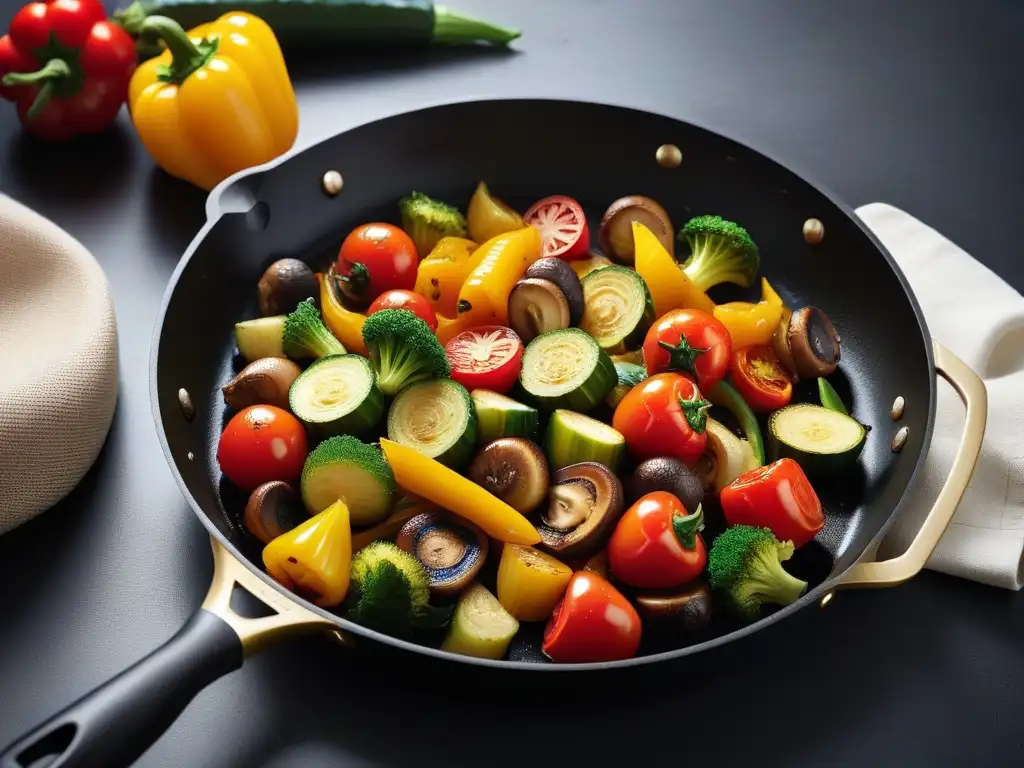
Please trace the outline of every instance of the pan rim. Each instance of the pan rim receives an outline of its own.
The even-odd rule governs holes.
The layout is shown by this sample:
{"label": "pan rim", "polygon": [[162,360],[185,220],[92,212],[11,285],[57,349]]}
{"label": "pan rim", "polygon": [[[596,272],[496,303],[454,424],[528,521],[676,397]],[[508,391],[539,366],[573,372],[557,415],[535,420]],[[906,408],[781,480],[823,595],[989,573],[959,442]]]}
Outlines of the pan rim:
{"label": "pan rim", "polygon": [[[150,348],[150,386],[151,408],[159,442],[170,470],[182,494],[208,532],[255,576],[284,596],[348,632],[403,650],[427,655],[442,661],[480,666],[494,669],[538,672],[609,671],[680,659],[742,639],[778,622],[819,600],[838,585],[844,575],[869,553],[873,553],[906,504],[908,495],[918,487],[931,442],[935,418],[937,377],[931,336],[919,303],[904,273],[887,249],[851,207],[795,164],[781,162],[771,155],[725,133],[688,120],[643,108],[597,101],[540,97],[534,98],[471,98],[431,102],[354,125],[302,148],[295,148],[268,163],[241,171],[224,180],[211,191],[206,202],[207,220],[186,249],[169,279],[156,320]],[[240,179],[259,175],[319,145],[357,129],[424,112],[469,105],[548,104],[554,102],[586,108],[596,107],[630,112],[665,119],[721,137],[779,166],[813,188],[855,224],[881,254],[900,283],[917,320],[930,370],[928,410],[922,447],[902,495],[885,521],[857,559],[840,572],[835,573],[794,602],[750,624],[723,635],[677,649],[617,661],[565,664],[480,659],[451,653],[379,633],[317,606],[285,589],[243,555],[218,529],[191,493],[172,454],[161,416],[157,377],[160,341],[166,312],[180,277],[200,245],[223,214],[219,206],[221,195]]]}

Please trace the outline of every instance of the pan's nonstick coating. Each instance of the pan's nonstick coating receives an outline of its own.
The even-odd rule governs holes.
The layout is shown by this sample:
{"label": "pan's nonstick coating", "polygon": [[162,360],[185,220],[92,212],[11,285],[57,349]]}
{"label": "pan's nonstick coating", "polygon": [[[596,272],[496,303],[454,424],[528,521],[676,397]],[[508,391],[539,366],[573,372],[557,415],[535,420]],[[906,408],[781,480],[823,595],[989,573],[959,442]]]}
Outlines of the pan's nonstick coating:
{"label": "pan's nonstick coating", "polygon": [[[761,248],[762,272],[792,308],[813,304],[827,311],[842,337],[842,363],[832,381],[855,417],[871,428],[860,462],[864,472],[841,482],[822,480],[815,485],[828,511],[826,529],[792,559],[792,571],[811,581],[812,589],[798,603],[743,629],[720,618],[706,635],[679,649],[680,639],[647,639],[639,659],[596,667],[619,666],[683,655],[747,634],[817,599],[884,530],[922,462],[934,411],[934,375],[929,337],[915,299],[891,259],[846,208],[781,165],[718,134],[666,117],[611,106],[563,101],[511,100],[446,105],[392,117],[348,131],[213,192],[208,208],[225,213],[195,239],[170,284],[153,354],[153,399],[161,440],[188,499],[211,532],[260,570],[260,545],[240,528],[236,518],[244,503],[241,493],[221,483],[214,450],[226,413],[218,388],[232,376],[233,324],[256,314],[256,283],[271,261],[294,256],[322,268],[351,228],[369,220],[397,220],[396,199],[414,189],[464,207],[478,180],[484,179],[494,193],[522,211],[538,198],[556,193],[574,196],[585,206],[595,244],[597,224],[607,204],[626,194],[649,195],[666,207],[677,229],[691,216],[711,212],[743,224]],[[890,407],[898,394],[904,397],[910,437],[902,453],[892,454]],[[540,627],[526,629],[509,654],[512,661],[539,661]],[[654,158],[661,144],[677,144],[684,159],[677,169],[662,168]],[[802,237],[803,222],[812,216],[824,222],[825,241],[812,248]],[[340,172],[344,185],[337,196],[325,195],[320,180],[330,169]],[[191,394],[198,414],[192,423],[183,418],[178,393],[183,387]],[[814,400],[817,390],[801,383],[797,395]],[[352,631],[382,639],[339,618],[339,623]],[[759,288],[726,296],[757,299]]]}

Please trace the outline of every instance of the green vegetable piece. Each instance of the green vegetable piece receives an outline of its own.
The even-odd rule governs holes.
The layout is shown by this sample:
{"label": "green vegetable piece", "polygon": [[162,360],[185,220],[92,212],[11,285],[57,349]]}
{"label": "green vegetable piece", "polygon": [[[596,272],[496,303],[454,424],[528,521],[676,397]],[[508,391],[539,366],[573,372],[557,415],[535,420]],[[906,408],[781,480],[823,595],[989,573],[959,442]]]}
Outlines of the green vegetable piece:
{"label": "green vegetable piece", "polygon": [[737,419],[744,432],[757,463],[755,468],[765,465],[765,449],[761,430],[756,416],[739,393],[726,380],[721,380],[712,387],[706,394],[711,403],[727,408]]}
{"label": "green vegetable piece", "polygon": [[461,596],[456,607],[449,632],[441,647],[444,651],[480,658],[496,660],[503,658],[510,642],[518,630],[519,623],[484,586],[477,583],[470,586]]}
{"label": "green vegetable piece", "polygon": [[444,626],[450,616],[450,610],[433,608],[429,604],[429,575],[421,563],[412,555],[403,551],[391,542],[376,541],[359,550],[353,558],[351,569],[352,590],[347,601],[347,617],[369,628],[399,637],[408,636],[413,629],[430,629]]}
{"label": "green vegetable piece", "polygon": [[537,409],[523,404],[509,397],[489,390],[475,389],[471,394],[478,422],[478,444],[482,445],[503,437],[521,437],[536,441],[539,427],[539,415]]}
{"label": "green vegetable piece", "polygon": [[655,307],[648,287],[641,276],[631,269],[620,266],[610,266],[588,273],[581,282],[584,299],[584,311],[579,327],[595,338],[599,345],[610,354],[619,354],[642,345],[647,332],[655,319]]}
{"label": "green vegetable piece", "polygon": [[541,334],[528,344],[524,354],[520,379],[522,388],[532,400],[543,408],[551,410],[563,408],[579,412],[590,411],[604,399],[616,384],[615,368],[609,356],[590,335],[580,329],[570,328]]}
{"label": "green vegetable piece", "polygon": [[749,620],[756,619],[760,614],[763,604],[788,605],[797,600],[807,586],[807,582],[796,578],[784,570],[781,563],[792,556],[794,549],[792,542],[780,543],[769,529],[745,525],[737,525],[727,529],[715,539],[708,555],[708,573],[711,587],[725,595],[739,615]]}
{"label": "green vegetable piece", "polygon": [[385,309],[370,315],[362,326],[362,338],[368,349],[373,366],[377,374],[378,385],[385,394],[393,396],[404,387],[417,382],[433,378],[449,378],[450,367],[443,348],[429,326],[412,312],[400,309]]}
{"label": "green vegetable piece", "polygon": [[848,411],[835,389],[824,377],[818,377],[818,385],[819,395],[822,406],[829,409],[845,415],[849,415]]}
{"label": "green vegetable piece", "polygon": [[455,207],[433,199],[424,194],[415,191],[410,195],[401,199],[398,204],[403,228],[412,239],[421,258],[425,258],[442,238],[447,236],[466,237],[466,219]]}
{"label": "green vegetable piece", "polygon": [[768,421],[769,455],[774,461],[780,458],[793,458],[808,476],[825,476],[843,471],[855,463],[865,443],[866,433],[865,427],[851,417],[832,409],[807,403],[788,405],[774,412]]}
{"label": "green vegetable piece", "polygon": [[408,446],[456,470],[462,469],[468,462],[475,448],[477,436],[477,419],[469,392],[460,384],[450,379],[436,379],[407,386],[395,397],[388,414],[388,437],[395,442]]}
{"label": "green vegetable piece", "polygon": [[282,338],[286,316],[280,315],[260,318],[241,322],[235,325],[235,334],[236,344],[240,353],[249,363],[267,357],[284,357]]}
{"label": "green vegetable piece", "polygon": [[683,267],[683,271],[695,286],[703,291],[721,283],[729,282],[748,288],[756,278],[759,268],[759,255],[757,247],[745,229],[733,222],[725,220],[718,216],[704,215],[690,219],[679,233],[678,239],[689,243],[690,255]]}
{"label": "green vegetable piece", "polygon": [[332,355],[344,355],[347,351],[344,346],[323,323],[313,300],[308,299],[299,303],[295,310],[285,318],[282,337],[284,354],[291,359],[315,359]]}
{"label": "green vegetable piece", "polygon": [[617,377],[617,384],[606,397],[605,401],[608,406],[614,409],[630,390],[642,381],[648,377],[644,366],[625,362],[615,362],[614,365]]}
{"label": "green vegetable piece", "polygon": [[612,472],[616,471],[625,453],[625,440],[622,434],[602,421],[567,410],[559,409],[554,412],[549,421],[546,442],[546,451],[551,468],[556,471],[565,467],[585,461],[593,461],[608,467]]}
{"label": "green vegetable piece", "polygon": [[374,524],[385,518],[393,507],[396,494],[396,484],[393,472],[379,448],[363,443],[355,437],[345,435],[328,438],[309,454],[304,465],[301,480],[301,494],[305,505],[310,514],[316,514],[340,499],[349,507],[352,526],[366,526]]}
{"label": "green vegetable piece", "polygon": [[306,425],[314,436],[322,438],[345,434],[354,435],[368,434],[377,427],[385,411],[385,398],[376,383],[374,372],[368,360],[360,355],[348,354],[321,358],[310,365],[292,384],[289,390],[289,406],[293,414]]}

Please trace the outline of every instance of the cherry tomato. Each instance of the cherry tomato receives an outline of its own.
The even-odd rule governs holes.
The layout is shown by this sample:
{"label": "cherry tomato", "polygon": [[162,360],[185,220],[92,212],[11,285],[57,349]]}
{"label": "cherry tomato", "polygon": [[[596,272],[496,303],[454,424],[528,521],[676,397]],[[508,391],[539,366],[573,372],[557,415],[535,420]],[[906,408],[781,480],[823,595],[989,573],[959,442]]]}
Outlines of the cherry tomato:
{"label": "cherry tomato", "polygon": [[461,332],[450,340],[444,348],[451,367],[451,378],[471,390],[479,388],[505,393],[514,385],[520,374],[524,349],[521,341],[517,334],[508,327],[494,325],[478,327]]}
{"label": "cherry tomato", "polygon": [[643,346],[643,355],[648,375],[669,371],[675,371],[688,375],[696,381],[699,387],[706,391],[725,376],[728,370],[732,348],[729,332],[721,322],[708,313],[694,309],[680,309],[667,312],[648,330]]}
{"label": "cherry tomato", "polygon": [[555,662],[566,663],[600,662],[630,658],[636,654],[641,640],[641,619],[629,601],[604,578],[593,571],[578,571],[571,578],[562,601],[556,606],[545,630],[542,647],[543,652]]}
{"label": "cherry tomato", "polygon": [[791,541],[797,549],[809,541],[824,527],[825,519],[820,500],[799,464],[792,459],[784,458],[766,466],[755,469],[741,475],[720,493],[720,502],[728,525],[749,525],[769,528],[780,541]]}
{"label": "cherry tomato", "polygon": [[543,238],[542,257],[559,257],[566,260],[586,259],[589,255],[590,240],[589,227],[581,206],[575,199],[562,195],[555,195],[543,199],[534,204],[523,216],[525,223],[538,229]]}
{"label": "cherry tomato", "polygon": [[691,380],[677,373],[660,373],[642,381],[625,395],[614,412],[612,426],[624,436],[629,453],[638,461],[659,456],[672,456],[693,467],[706,448],[706,412],[710,405]]}
{"label": "cherry tomato", "polygon": [[428,300],[419,294],[409,290],[396,289],[384,292],[371,303],[367,311],[367,316],[384,309],[404,309],[412,312],[425,321],[432,331],[436,332],[438,324],[437,317]]}
{"label": "cherry tomato", "polygon": [[703,512],[700,505],[692,515],[677,497],[665,491],[656,491],[645,495],[630,507],[619,521],[608,544],[609,565],[616,578],[632,586],[643,588],[665,588],[678,586],[694,579],[704,570],[707,560],[707,551],[699,531],[703,529]]}
{"label": "cherry tomato", "polygon": [[401,229],[390,224],[376,222],[359,226],[347,236],[341,246],[337,257],[336,274],[339,287],[346,297],[354,302],[364,305],[373,298],[391,289],[413,290],[415,284],[419,259],[412,239]]}
{"label": "cherry tomato", "polygon": [[793,384],[783,370],[781,363],[771,347],[766,344],[738,349],[733,353],[732,364],[732,379],[736,389],[751,408],[757,412],[768,412],[787,406],[792,398]]}
{"label": "cherry tomato", "polygon": [[220,438],[217,451],[217,459],[223,473],[236,485],[246,491],[251,491],[264,483],[272,481],[294,482],[299,478],[308,452],[307,437],[301,423],[285,410],[270,405],[254,405],[240,411],[229,421]]}

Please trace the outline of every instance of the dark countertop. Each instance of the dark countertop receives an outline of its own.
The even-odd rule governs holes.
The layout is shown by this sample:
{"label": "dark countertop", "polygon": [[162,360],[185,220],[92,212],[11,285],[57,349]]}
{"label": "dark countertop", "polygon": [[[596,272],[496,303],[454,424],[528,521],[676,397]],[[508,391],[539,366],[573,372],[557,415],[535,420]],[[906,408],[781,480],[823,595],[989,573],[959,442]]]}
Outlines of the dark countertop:
{"label": "dark countertop", "polygon": [[[684,669],[671,669],[642,687],[618,682],[583,693],[532,690],[534,678],[510,679],[508,690],[487,692],[466,678],[418,683],[415,662],[384,670],[316,638],[272,648],[205,691],[137,765],[155,767],[313,768],[326,765],[568,763],[691,761],[696,751],[705,763],[992,765],[1024,763],[1024,597],[925,572],[898,590],[841,593],[827,611],[811,610]],[[1017,51],[1024,29],[1024,6],[1014,0],[979,0],[969,8],[953,1],[865,0],[856,3],[749,0],[522,0],[516,3],[451,0],[458,8],[526,29],[519,55],[401,54],[294,68],[302,113],[301,145],[369,119],[424,104],[470,96],[561,96],[622,103],[677,115],[744,140],[818,180],[854,206],[879,199],[896,204],[938,228],[1022,290],[1024,269],[1014,229],[1024,205],[1024,146],[1020,141],[1024,76]],[[0,189],[64,226],[92,250],[111,278],[119,321],[121,388],[115,423],[101,460],[80,487],[59,506],[0,541],[0,745],[167,640],[203,599],[213,564],[206,534],[180,495],[159,449],[149,409],[148,355],[157,307],[174,264],[203,220],[203,194],[154,170],[123,116],[119,132],[67,148],[42,146],[20,137],[11,107],[0,104]],[[5,25],[22,0],[0,0],[0,21]]]}

